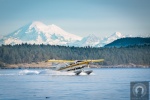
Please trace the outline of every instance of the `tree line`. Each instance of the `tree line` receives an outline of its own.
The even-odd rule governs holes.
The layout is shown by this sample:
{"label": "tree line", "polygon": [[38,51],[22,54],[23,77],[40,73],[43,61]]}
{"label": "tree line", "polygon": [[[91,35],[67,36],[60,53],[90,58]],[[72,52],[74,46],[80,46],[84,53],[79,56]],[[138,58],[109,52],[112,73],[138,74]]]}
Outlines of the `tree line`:
{"label": "tree line", "polygon": [[0,63],[14,64],[21,63],[29,63],[36,62],[45,61],[49,59],[56,59],[75,60],[96,59],[105,59],[105,62],[104,60],[103,65],[110,65],[127,64],[134,63],[132,64],[143,65],[150,65],[150,45],[140,45],[142,46],[137,45],[125,47],[121,47],[117,48],[116,47],[108,48],[102,48],[84,47],[71,47],[67,46],[49,45],[38,45],[32,44],[34,45],[28,44],[22,44],[20,45],[4,45],[0,46]]}

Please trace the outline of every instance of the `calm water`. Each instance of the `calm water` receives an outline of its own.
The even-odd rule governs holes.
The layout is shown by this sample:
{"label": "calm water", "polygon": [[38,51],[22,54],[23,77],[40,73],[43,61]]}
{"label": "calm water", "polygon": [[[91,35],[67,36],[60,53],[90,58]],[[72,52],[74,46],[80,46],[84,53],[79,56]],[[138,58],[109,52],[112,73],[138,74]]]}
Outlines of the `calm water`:
{"label": "calm water", "polygon": [[83,75],[77,76],[73,75],[73,73],[64,73],[43,69],[27,69],[29,70],[21,69],[1,69],[0,72],[0,100],[80,100],[112,100],[129,100],[130,98],[130,82],[133,81],[150,81],[150,69],[94,69],[93,68],[94,72],[92,75],[87,75],[81,74]]}

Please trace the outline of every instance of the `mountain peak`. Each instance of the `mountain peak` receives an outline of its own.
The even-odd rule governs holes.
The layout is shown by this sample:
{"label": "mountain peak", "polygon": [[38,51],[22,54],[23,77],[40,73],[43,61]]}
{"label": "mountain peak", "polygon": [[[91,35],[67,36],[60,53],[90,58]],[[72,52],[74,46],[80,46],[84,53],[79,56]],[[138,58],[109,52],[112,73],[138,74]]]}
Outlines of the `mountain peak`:
{"label": "mountain peak", "polygon": [[99,41],[99,38],[93,34],[90,34],[86,37],[82,39],[86,39],[87,42],[87,40],[90,41]]}
{"label": "mountain peak", "polygon": [[116,32],[111,35],[103,39],[101,42],[103,45],[101,46],[104,46],[106,44],[113,42],[113,41],[118,39],[121,38],[126,37],[124,36],[119,32]]}
{"label": "mountain peak", "polygon": [[35,27],[46,26],[44,23],[37,21],[35,21],[31,23],[30,26],[34,27],[35,25]]}
{"label": "mountain peak", "polygon": [[37,31],[43,31],[47,29],[48,27],[44,24],[43,23],[38,21],[36,21],[32,22],[29,26],[29,30],[33,29],[33,28]]}
{"label": "mountain peak", "polygon": [[112,36],[123,37],[123,35],[119,32],[115,32],[115,33],[110,36]]}
{"label": "mountain peak", "polygon": [[93,34],[89,34],[88,36],[83,38],[81,41],[77,41],[76,43],[70,45],[73,45],[79,47],[91,46],[92,47],[96,46],[100,41],[100,39]]}
{"label": "mountain peak", "polygon": [[59,28],[57,25],[53,24],[52,24],[48,26]]}
{"label": "mountain peak", "polygon": [[56,25],[52,24],[53,25],[48,25],[48,26],[51,30],[58,31],[63,31],[63,29],[62,29]]}

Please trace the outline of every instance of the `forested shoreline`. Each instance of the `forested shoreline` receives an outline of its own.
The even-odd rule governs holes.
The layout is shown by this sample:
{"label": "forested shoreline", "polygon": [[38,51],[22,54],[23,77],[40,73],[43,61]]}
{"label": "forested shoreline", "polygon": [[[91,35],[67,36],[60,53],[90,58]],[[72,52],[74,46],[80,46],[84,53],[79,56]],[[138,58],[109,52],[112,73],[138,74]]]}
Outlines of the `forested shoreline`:
{"label": "forested shoreline", "polygon": [[12,64],[25,63],[29,63],[45,61],[49,59],[57,59],[76,60],[95,59],[105,59],[105,61],[101,64],[104,65],[117,65],[124,64],[129,65],[127,64],[144,65],[150,65],[150,45],[140,45],[142,46],[137,45],[125,47],[121,47],[117,48],[116,47],[106,48],[101,48],[83,47],[71,47],[61,46],[55,45],[57,46],[51,45],[37,45],[23,44],[21,45],[4,45],[0,46],[0,63],[1,67],[3,64]]}

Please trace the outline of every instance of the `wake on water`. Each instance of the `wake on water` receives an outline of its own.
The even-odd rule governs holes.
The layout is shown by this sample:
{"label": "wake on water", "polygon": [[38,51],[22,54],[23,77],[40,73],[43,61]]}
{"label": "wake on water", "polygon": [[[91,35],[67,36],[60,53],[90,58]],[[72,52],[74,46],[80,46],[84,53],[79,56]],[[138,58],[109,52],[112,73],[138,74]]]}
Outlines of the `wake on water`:
{"label": "wake on water", "polygon": [[23,70],[19,72],[19,75],[37,75],[41,72],[34,70]]}
{"label": "wake on water", "polygon": [[34,70],[23,70],[19,72],[19,75],[74,75],[74,73],[62,72],[51,70],[47,69],[45,70],[40,70],[42,71]]}
{"label": "wake on water", "polygon": [[[75,73],[73,72],[62,72],[48,69],[42,70],[32,70],[24,69],[26,70],[22,70],[17,73],[1,74],[0,75],[0,76],[9,75],[75,75]],[[81,71],[80,75],[88,75],[86,73],[82,72]],[[94,75],[94,73],[89,74],[92,75]]]}

